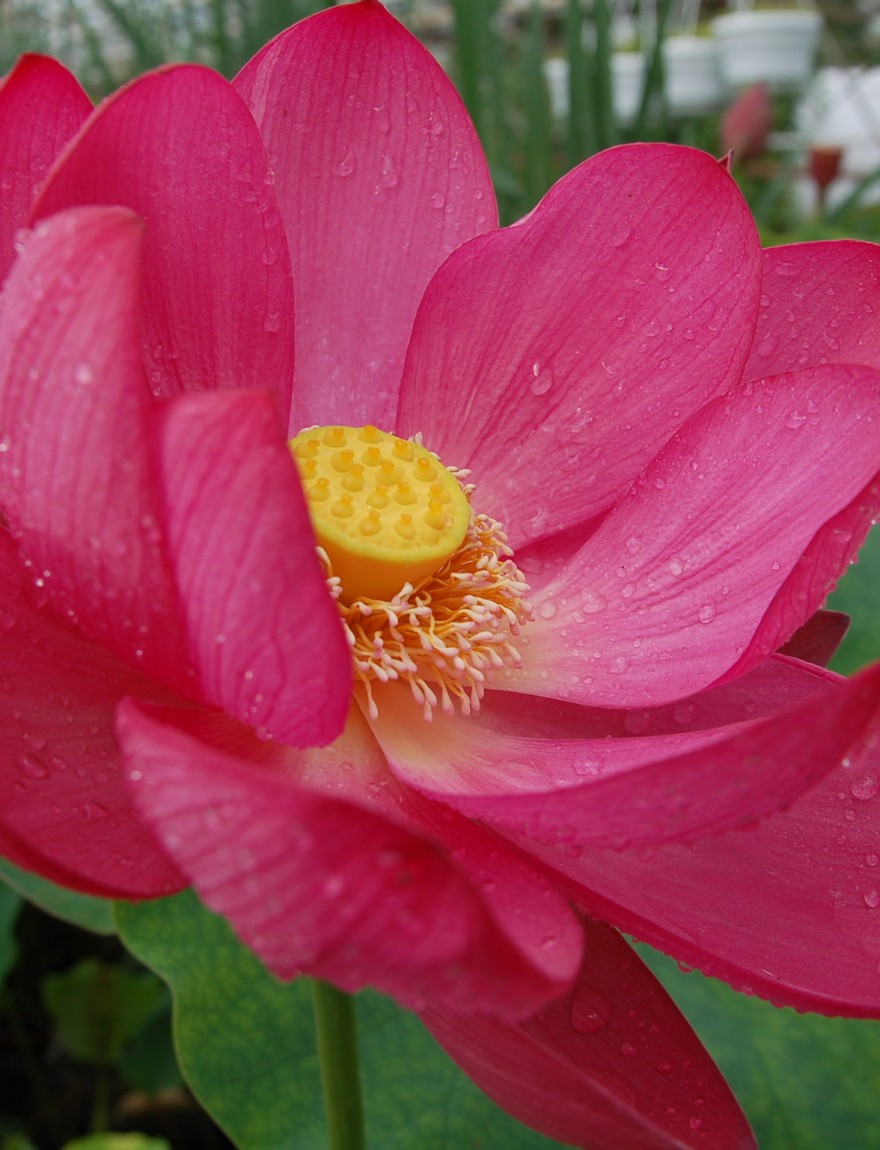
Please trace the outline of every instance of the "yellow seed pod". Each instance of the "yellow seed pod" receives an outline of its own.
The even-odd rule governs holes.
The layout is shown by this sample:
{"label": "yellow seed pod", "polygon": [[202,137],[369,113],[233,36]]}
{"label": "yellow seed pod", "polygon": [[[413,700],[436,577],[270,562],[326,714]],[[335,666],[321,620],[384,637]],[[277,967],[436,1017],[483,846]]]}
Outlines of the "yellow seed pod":
{"label": "yellow seed pod", "polygon": [[470,520],[470,504],[457,478],[424,448],[368,425],[360,428],[335,426],[308,429],[289,442],[300,472],[316,534],[341,582],[343,602],[350,603],[358,599],[392,599],[406,583],[416,584],[439,568],[462,545]]}

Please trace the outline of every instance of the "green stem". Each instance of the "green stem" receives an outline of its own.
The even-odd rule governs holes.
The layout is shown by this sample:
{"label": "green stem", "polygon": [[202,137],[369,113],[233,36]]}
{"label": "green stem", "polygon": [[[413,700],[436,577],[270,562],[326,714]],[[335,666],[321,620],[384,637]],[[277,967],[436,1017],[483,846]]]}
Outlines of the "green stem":
{"label": "green stem", "polygon": [[327,1121],[329,1150],[364,1150],[363,1118],[358,1060],[354,1003],[350,997],[327,984],[317,980],[313,983],[318,1052]]}

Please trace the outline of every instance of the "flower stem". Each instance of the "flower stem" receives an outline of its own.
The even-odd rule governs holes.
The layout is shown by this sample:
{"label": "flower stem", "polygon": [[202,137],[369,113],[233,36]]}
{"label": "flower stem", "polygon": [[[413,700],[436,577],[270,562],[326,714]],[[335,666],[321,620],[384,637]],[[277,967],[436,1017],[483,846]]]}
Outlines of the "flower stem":
{"label": "flower stem", "polygon": [[364,1137],[354,1004],[351,997],[316,979],[313,983],[318,1052],[327,1121],[329,1150],[364,1150]]}

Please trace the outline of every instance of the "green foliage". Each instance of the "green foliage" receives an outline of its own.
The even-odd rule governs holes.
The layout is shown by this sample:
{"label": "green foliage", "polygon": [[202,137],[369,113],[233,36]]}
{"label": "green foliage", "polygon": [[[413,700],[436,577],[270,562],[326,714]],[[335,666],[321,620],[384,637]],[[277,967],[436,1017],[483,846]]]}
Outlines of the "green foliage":
{"label": "green foliage", "polygon": [[39,6],[22,2],[8,4],[9,12],[2,11],[4,36],[0,42],[0,73],[6,73],[21,52],[40,51],[55,55],[74,71],[89,91],[98,99],[134,75],[173,60],[203,61],[231,78],[262,45],[287,26],[332,4],[326,0],[144,0],[66,0],[62,17],[47,18]]}
{"label": "green foliage", "polygon": [[97,934],[112,934],[115,929],[112,913],[112,905],[109,901],[67,890],[39,877],[14,866],[4,859],[0,859],[0,890],[4,884],[51,915]]}
{"label": "green foliage", "polygon": [[828,606],[851,615],[852,624],[831,666],[843,674],[850,674],[880,657],[880,612],[878,608],[878,588],[880,584],[880,529],[874,528],[861,551],[858,562],[851,567],[837,589],[830,597]]}
{"label": "green foliage", "polygon": [[119,1062],[126,1046],[161,1007],[166,993],[163,984],[153,975],[140,971],[129,971],[118,965],[111,965],[87,958],[66,972],[47,976],[43,986],[46,1006],[58,1024],[58,1036],[70,1055],[81,1060],[102,1065],[114,1065]]}
{"label": "green foliage", "polygon": [[16,959],[17,953],[17,945],[15,937],[15,925],[21,906],[21,899],[12,889],[0,885],[0,987]]}
{"label": "green foliage", "polygon": [[108,1132],[89,1135],[66,1143],[62,1150],[171,1150],[170,1144],[163,1138],[154,1138],[138,1133],[116,1133]]}

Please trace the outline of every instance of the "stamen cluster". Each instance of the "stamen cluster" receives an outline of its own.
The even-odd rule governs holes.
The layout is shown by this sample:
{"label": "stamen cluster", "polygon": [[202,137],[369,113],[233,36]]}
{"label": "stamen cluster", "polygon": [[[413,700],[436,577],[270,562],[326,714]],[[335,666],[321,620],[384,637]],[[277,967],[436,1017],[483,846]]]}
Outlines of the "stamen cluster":
{"label": "stamen cluster", "polygon": [[[406,681],[429,721],[436,706],[451,714],[457,705],[464,716],[479,710],[489,671],[521,665],[521,657],[512,640],[532,614],[525,597],[529,589],[515,563],[502,526],[488,516],[474,513],[461,546],[436,572],[414,585],[408,583],[390,600],[360,598],[349,604],[338,603],[352,652],[355,680],[365,689],[370,717],[375,718],[379,711],[372,692],[372,682]],[[337,598],[342,590],[325,553],[319,550],[332,592]],[[464,487],[469,496],[473,487]]]}

